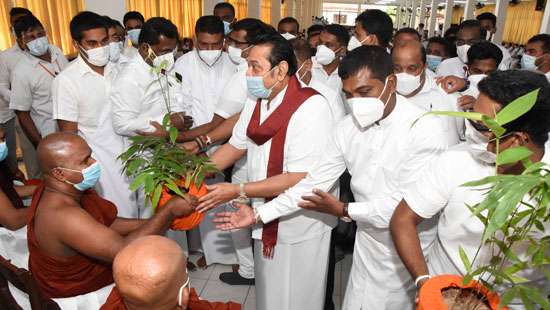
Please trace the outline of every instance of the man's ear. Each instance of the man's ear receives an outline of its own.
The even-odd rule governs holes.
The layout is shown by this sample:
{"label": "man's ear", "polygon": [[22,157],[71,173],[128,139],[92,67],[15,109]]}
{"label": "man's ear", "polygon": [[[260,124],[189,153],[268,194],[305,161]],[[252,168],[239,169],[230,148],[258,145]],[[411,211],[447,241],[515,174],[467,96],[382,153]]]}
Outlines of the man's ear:
{"label": "man's ear", "polygon": [[74,47],[77,51],[80,51],[80,47],[79,43],[75,40],[72,40],[72,43]]}
{"label": "man's ear", "polygon": [[280,62],[278,66],[279,68],[277,75],[277,80],[280,81],[284,80],[288,72],[289,68],[288,63],[284,60]]}
{"label": "man's ear", "polygon": [[373,34],[369,34],[365,42],[366,44],[364,45],[373,45],[377,46],[380,45],[377,36]]}
{"label": "man's ear", "polygon": [[395,75],[395,74],[391,73],[387,78],[387,83],[386,88],[390,90],[389,91],[390,94],[395,92],[397,83],[397,79]]}
{"label": "man's ear", "polygon": [[57,167],[52,169],[51,168],[50,174],[56,179],[62,182],[64,182],[66,181],[66,177],[64,172],[63,170]]}
{"label": "man's ear", "polygon": [[304,63],[304,67],[305,71],[311,71],[312,69],[313,62],[311,58],[307,59]]}

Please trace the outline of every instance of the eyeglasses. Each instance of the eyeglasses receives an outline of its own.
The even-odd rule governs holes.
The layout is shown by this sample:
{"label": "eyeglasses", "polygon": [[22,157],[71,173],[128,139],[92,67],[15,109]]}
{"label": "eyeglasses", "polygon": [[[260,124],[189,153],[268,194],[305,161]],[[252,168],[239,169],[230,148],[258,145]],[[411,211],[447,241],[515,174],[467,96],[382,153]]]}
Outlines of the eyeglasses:
{"label": "eyeglasses", "polygon": [[467,40],[457,39],[456,42],[456,46],[461,46],[466,44],[471,46],[482,41],[481,39],[475,39]]}

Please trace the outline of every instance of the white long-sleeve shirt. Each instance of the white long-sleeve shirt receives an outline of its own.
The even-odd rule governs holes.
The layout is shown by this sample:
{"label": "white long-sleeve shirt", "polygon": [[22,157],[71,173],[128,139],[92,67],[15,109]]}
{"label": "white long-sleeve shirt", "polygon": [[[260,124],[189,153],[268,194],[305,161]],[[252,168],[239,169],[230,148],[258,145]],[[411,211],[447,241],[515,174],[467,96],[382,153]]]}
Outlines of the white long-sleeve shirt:
{"label": "white long-sleeve shirt", "polygon": [[168,110],[162,91],[163,88],[167,95],[167,89],[169,89],[170,95],[170,109],[172,113],[178,112],[182,112],[186,110],[181,94],[181,84],[174,78],[172,72],[168,73],[168,88],[164,73],[160,79],[162,86],[162,90],[157,74],[152,71],[152,67],[146,63],[140,55],[130,59],[125,63],[121,64],[117,75],[113,82],[113,86],[110,93],[109,100],[112,106],[112,113],[113,127],[116,133],[123,136],[132,136],[136,135],[136,131],[154,131],[154,127],[149,122],[154,121],[161,123]]}
{"label": "white long-sleeve shirt", "polygon": [[1,52],[0,53],[0,123],[5,123],[16,116],[13,110],[9,109],[9,105],[11,93],[11,81],[12,77],[15,67],[21,58],[24,54],[24,51],[20,48],[18,44],[15,44],[10,48]]}

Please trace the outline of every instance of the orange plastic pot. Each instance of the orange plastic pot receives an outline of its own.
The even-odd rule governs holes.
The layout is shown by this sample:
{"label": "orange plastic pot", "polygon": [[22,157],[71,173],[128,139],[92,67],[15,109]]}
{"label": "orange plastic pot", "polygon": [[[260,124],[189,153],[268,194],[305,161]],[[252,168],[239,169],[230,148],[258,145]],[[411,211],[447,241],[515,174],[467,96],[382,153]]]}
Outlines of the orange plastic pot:
{"label": "orange plastic pot", "polygon": [[[204,217],[204,213],[200,213],[195,211],[189,215],[174,219],[172,223],[170,228],[173,230],[190,230],[196,227],[202,221]],[[204,183],[204,181],[198,189],[192,181],[188,193],[189,194],[199,198],[207,194],[208,192]],[[157,210],[166,204],[173,196],[167,188],[164,188],[158,205]],[[183,186],[185,180],[183,180],[177,185]]]}
{"label": "orange plastic pot", "polygon": [[[497,310],[500,302],[499,296],[491,291],[479,282],[474,280],[470,281],[467,285],[463,285],[463,277],[456,275],[439,275],[431,278],[422,285],[418,297],[417,310],[448,310],[448,307],[443,299],[442,290],[449,288],[453,288],[474,289],[487,298],[487,301],[491,309]],[[505,306],[500,309],[507,309]]]}

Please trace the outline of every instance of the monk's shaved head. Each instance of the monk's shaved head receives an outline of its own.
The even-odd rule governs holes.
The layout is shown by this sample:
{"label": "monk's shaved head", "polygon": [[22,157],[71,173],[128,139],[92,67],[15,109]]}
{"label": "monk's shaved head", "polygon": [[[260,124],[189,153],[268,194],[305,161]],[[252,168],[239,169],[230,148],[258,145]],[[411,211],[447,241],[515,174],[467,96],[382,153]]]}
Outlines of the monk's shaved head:
{"label": "monk's shaved head", "polygon": [[88,150],[90,149],[84,139],[77,135],[72,133],[62,132],[57,132],[49,135],[40,141],[37,150],[37,155],[40,166],[43,172],[47,174],[51,169],[62,166],[67,166],[67,163],[76,153]]}
{"label": "monk's shaved head", "polygon": [[116,284],[127,306],[133,309],[173,309],[177,304],[179,287],[187,280],[186,267],[186,258],[180,246],[175,242],[167,238],[159,236],[146,236],[132,242],[118,253],[113,263],[113,273]]}

